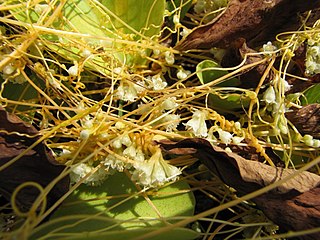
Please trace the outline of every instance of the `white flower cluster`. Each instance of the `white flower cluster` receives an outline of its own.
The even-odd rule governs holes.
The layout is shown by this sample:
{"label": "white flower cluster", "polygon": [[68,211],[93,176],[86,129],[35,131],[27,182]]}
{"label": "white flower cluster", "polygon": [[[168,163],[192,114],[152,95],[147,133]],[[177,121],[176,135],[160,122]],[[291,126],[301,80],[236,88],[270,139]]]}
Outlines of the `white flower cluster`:
{"label": "white flower cluster", "polygon": [[304,134],[302,141],[303,139],[303,141],[307,146],[312,147],[319,148],[320,146],[320,140],[318,139],[314,139],[313,136],[312,136],[308,134],[306,134],[305,136]]}
{"label": "white flower cluster", "polygon": [[176,101],[176,97],[168,97],[168,98],[164,100],[160,106],[160,111],[161,113],[165,113],[161,119],[160,118],[160,123],[164,124],[165,127],[167,132],[171,132],[176,129],[180,122],[180,115],[171,113],[169,114],[164,112],[175,110],[179,105]]}
{"label": "white flower cluster", "polygon": [[[143,92],[147,89],[151,89],[156,91],[165,89],[167,85],[167,83],[161,74],[156,74],[158,75],[149,76],[143,81],[134,82],[127,80],[121,80],[119,87],[117,88],[116,97],[117,97],[122,100],[125,101],[133,102],[137,100],[139,94]],[[118,73],[119,69],[120,68],[117,68],[113,70]]]}
{"label": "white flower cluster", "polygon": [[185,125],[187,129],[187,130],[191,130],[196,137],[207,137],[208,133],[208,131],[207,126],[205,121],[208,119],[208,112],[205,110],[195,110],[192,116],[192,117]]}
{"label": "white flower cluster", "polygon": [[[267,110],[271,112],[274,116],[275,115],[279,113],[285,113],[287,109],[286,109],[285,105],[281,99],[281,95],[279,89],[275,87],[272,85],[270,85],[266,90],[264,93],[261,101],[266,103]],[[280,78],[281,83],[282,83],[284,88],[284,92],[288,90],[291,86],[284,80]]]}
{"label": "white flower cluster", "polygon": [[110,173],[103,168],[99,167],[96,171],[95,169],[96,168],[87,163],[80,163],[73,167],[71,172],[70,175],[70,179],[71,183],[75,183],[81,181],[84,177],[83,183],[89,185],[93,186],[97,186],[101,184],[110,174]]}
{"label": "white flower cluster", "polygon": [[163,90],[167,85],[167,83],[161,74],[156,74],[158,75],[148,76],[146,79],[147,84],[147,88],[150,89],[157,91],[158,90]]}
{"label": "white flower cluster", "polygon": [[152,125],[156,125],[160,124],[165,128],[167,132],[171,132],[174,130],[176,130],[181,120],[179,115],[172,112],[175,112],[179,105],[177,102],[176,97],[167,97],[162,103],[158,105],[153,107],[142,104],[139,105],[139,109],[141,109],[138,114],[144,114],[151,110],[152,107],[153,117],[153,119],[157,119],[157,121]]}
{"label": "white flower cluster", "polygon": [[[210,128],[209,134],[209,138],[215,139],[214,135],[213,137],[213,132],[217,132],[219,136],[219,139],[223,144],[228,145],[232,143],[236,145],[240,144],[244,138],[244,136],[235,136],[229,132],[224,130],[217,126],[214,126]],[[235,124],[235,128],[239,130],[240,128],[241,130],[241,126],[239,122],[236,122]]]}
{"label": "white flower cluster", "polygon": [[133,180],[145,187],[158,187],[169,181],[174,181],[181,172],[177,167],[171,165],[166,161],[163,158],[160,147],[155,146],[152,148],[156,150],[154,152],[150,157],[150,153],[143,153],[142,146],[138,146],[134,140],[130,139],[129,135],[125,134],[114,141],[113,146],[118,155],[128,160],[126,161],[114,155],[109,154],[104,163],[107,169],[115,169],[122,172],[125,168],[132,172],[132,180]]}
{"label": "white flower cluster", "polygon": [[311,39],[309,39],[306,53],[306,60],[305,64],[306,68],[306,74],[311,75],[320,73],[320,41],[315,41]]}
{"label": "white flower cluster", "polygon": [[181,172],[178,168],[167,163],[163,158],[160,148],[157,148],[156,152],[151,156],[149,160],[142,162],[137,162],[135,165],[135,169],[132,174],[132,180],[136,181],[142,185],[146,187],[157,187],[162,185],[167,182],[176,180],[181,173]]}
{"label": "white flower cluster", "polygon": [[[110,175],[116,171],[121,172],[127,169],[132,175],[132,180],[145,187],[158,187],[167,182],[176,180],[181,173],[180,169],[170,164],[163,158],[161,150],[159,146],[152,146],[152,151],[145,152],[134,140],[130,138],[128,134],[124,134],[114,140],[112,144],[113,154],[108,154],[102,161],[101,158],[98,162],[103,163],[103,167],[96,169],[92,164],[86,163],[81,163],[74,166],[70,174],[71,182],[74,183],[81,181],[85,184],[96,186],[100,184]],[[70,151],[65,150],[61,154],[72,156]],[[153,144],[151,142],[145,142],[145,144]]]}
{"label": "white flower cluster", "polygon": [[121,81],[116,93],[116,96],[120,99],[124,101],[134,102],[138,97],[138,94],[144,91],[144,83],[142,82],[132,83],[134,82],[124,80],[122,81]]}

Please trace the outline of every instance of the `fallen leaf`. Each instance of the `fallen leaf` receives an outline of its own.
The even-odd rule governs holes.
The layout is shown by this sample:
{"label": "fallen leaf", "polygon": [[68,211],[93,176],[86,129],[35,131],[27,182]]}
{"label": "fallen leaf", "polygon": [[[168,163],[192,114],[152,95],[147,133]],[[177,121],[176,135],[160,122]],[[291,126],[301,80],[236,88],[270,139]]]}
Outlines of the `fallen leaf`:
{"label": "fallen leaf", "polygon": [[317,139],[320,139],[320,104],[316,103],[314,104],[310,104],[305,106],[300,109],[291,111],[292,112],[287,112],[286,115],[287,119],[295,126],[302,135],[308,134],[312,136]]}
{"label": "fallen leaf", "polygon": [[[44,188],[61,174],[65,167],[60,165],[55,160],[50,150],[46,148],[45,144],[42,141],[40,144],[25,153],[21,158],[4,168],[0,173],[0,192],[7,201],[10,201],[13,193],[18,186],[27,182],[34,182],[39,184]],[[24,151],[36,141],[39,139],[39,132],[31,125],[23,121],[15,115],[8,113],[0,106],[0,166],[2,167]],[[35,187],[27,186],[20,190],[16,196],[15,201],[21,212],[25,212],[29,210],[38,196],[40,191]],[[46,208],[50,207],[63,195],[69,190],[69,177],[65,177],[55,184],[55,185],[47,195]]]}
{"label": "fallen leaf", "polygon": [[[248,47],[245,39],[239,38],[233,45],[227,49],[225,54],[222,59],[221,64],[224,68],[229,68],[237,66],[245,59],[244,65],[247,65],[261,61],[263,58],[261,55],[257,54],[258,52]],[[240,83],[239,87],[248,89],[249,88],[256,88],[267,67],[269,63],[265,62],[254,67],[241,72],[240,77]],[[265,82],[269,82],[270,76],[267,76]]]}
{"label": "fallen leaf", "polygon": [[[227,152],[223,149],[217,146],[213,146],[207,141],[203,139],[196,138],[192,139],[185,139],[175,144],[162,143],[161,147],[170,153],[178,153],[191,154],[198,158],[201,162],[207,166],[209,170],[217,176],[226,184],[237,190],[238,195],[242,196],[257,190],[294,174],[296,170],[270,166],[260,162],[247,160],[232,152]],[[270,191],[251,200],[275,223],[284,229],[297,231],[319,227],[320,223],[320,200],[319,196],[320,176],[306,171],[304,171],[295,177],[290,179],[284,183]],[[320,233],[304,236],[300,239],[319,239]]]}
{"label": "fallen leaf", "polygon": [[255,47],[267,42],[268,41],[272,41],[278,33],[296,29],[301,25],[297,17],[297,13],[301,13],[316,8],[320,6],[320,0],[312,0],[307,1],[303,0],[270,0],[266,1],[246,0],[231,0],[225,12],[209,23],[195,29],[181,42],[176,47],[176,49],[181,50],[216,47],[225,48],[229,47],[233,42],[240,38],[244,38],[247,40],[249,47]]}

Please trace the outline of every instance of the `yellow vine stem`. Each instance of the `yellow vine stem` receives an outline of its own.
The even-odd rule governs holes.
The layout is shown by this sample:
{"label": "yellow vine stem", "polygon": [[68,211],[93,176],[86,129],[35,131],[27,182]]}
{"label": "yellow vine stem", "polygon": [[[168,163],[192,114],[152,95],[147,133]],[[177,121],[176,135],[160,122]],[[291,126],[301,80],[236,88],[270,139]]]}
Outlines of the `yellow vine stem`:
{"label": "yellow vine stem", "polygon": [[[19,192],[20,191],[24,188],[29,187],[33,187],[39,190],[40,194],[38,195],[41,196],[43,192],[43,189],[41,185],[35,182],[25,182],[16,188],[15,189],[13,193],[12,192],[11,201],[12,207],[17,216],[24,217],[34,217],[38,206],[35,204],[33,204],[33,205],[28,212],[21,212],[19,208],[16,203],[16,198]],[[43,198],[43,201],[41,207],[40,215],[45,211],[46,205],[46,198]]]}
{"label": "yellow vine stem", "polygon": [[[22,57],[22,56],[33,42],[38,38],[39,34],[35,29],[32,29],[32,31],[30,31],[29,35],[26,36],[26,40],[18,47],[5,58],[0,62],[0,70],[11,62],[12,60],[17,59]],[[61,11],[66,1],[66,0],[63,1],[62,0],[55,10],[53,14],[49,17],[44,26],[46,27],[52,24],[56,18],[57,16]]]}
{"label": "yellow vine stem", "polygon": [[[253,107],[255,104],[257,100],[258,99],[251,99],[248,111],[248,127],[246,133],[246,137],[252,142],[249,144],[256,148],[257,152],[260,153],[261,156],[264,157],[267,162],[272,166],[274,166],[274,163],[266,153],[264,148],[260,145],[257,138],[253,135],[252,128],[252,117]],[[260,90],[260,89],[268,75],[269,75],[271,69],[276,59],[275,56],[273,56],[268,66],[260,80],[258,85],[256,89],[255,90],[256,96],[257,96]]]}

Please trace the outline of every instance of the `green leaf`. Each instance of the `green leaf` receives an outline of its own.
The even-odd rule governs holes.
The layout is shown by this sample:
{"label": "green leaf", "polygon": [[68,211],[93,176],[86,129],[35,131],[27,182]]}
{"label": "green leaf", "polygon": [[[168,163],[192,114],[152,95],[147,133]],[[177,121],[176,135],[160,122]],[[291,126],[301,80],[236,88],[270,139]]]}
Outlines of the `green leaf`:
{"label": "green leaf", "polygon": [[[216,62],[211,60],[204,60],[198,64],[196,68],[197,76],[202,84],[205,84],[213,81],[227,74],[229,72],[228,71],[221,69],[217,69],[222,67]],[[217,86],[221,87],[226,86],[236,86],[240,84],[239,80],[235,78],[231,78],[233,79],[228,79],[223,82],[216,85]]]}
{"label": "green leaf", "polygon": [[221,111],[228,110],[236,110],[248,107],[251,99],[247,96],[243,94],[235,93],[228,93],[226,94],[210,94],[209,99],[209,105],[213,108],[217,110],[223,110]]}
{"label": "green leaf", "polygon": [[[177,9],[175,8],[181,8],[180,11],[180,20],[182,20],[187,12],[188,12],[192,5],[192,0],[176,0],[172,1],[168,1],[167,4],[167,9],[171,12],[175,10]],[[173,16],[172,14],[169,18],[172,23],[173,20]]]}
{"label": "green leaf", "polygon": [[[215,109],[228,110],[234,110],[249,106],[250,98],[241,93],[228,93],[222,94],[217,92],[217,93],[209,95],[209,105]],[[228,73],[228,71],[221,69],[221,66],[217,62],[210,60],[204,60],[197,65],[196,69],[198,78],[202,84],[205,84],[214,81]],[[232,78],[224,81],[215,85],[215,87],[231,87],[238,86],[240,83],[237,78]]]}
{"label": "green leaf", "polygon": [[[40,37],[44,39],[44,43],[51,49],[67,59],[78,61],[81,57],[81,52],[86,45],[94,48],[105,47],[107,52],[102,56],[96,56],[86,61],[86,65],[95,70],[105,71],[113,60],[117,60],[129,66],[146,64],[144,55],[148,55],[151,51],[147,45],[144,47],[136,47],[134,42],[157,38],[164,20],[165,0],[143,0],[139,1],[131,0],[119,0],[115,1],[111,0],[92,1],[88,0],[73,0],[66,2],[58,16],[48,28],[70,32],[80,33],[91,37],[82,38],[78,36],[67,36],[60,33],[41,33]],[[44,25],[55,11],[57,6],[53,7],[47,17],[43,17],[39,11],[36,11],[38,5],[27,5],[26,3],[25,7],[15,9],[12,13],[15,18],[23,22],[32,23],[39,25]],[[117,40],[126,40],[133,43],[133,45],[125,45]],[[100,40],[108,36],[110,40]],[[13,3],[18,3],[18,1],[13,1]],[[126,48],[126,53],[123,52]]]}
{"label": "green leaf", "polygon": [[320,103],[320,84],[316,84],[308,88],[304,93],[304,98],[302,95],[301,99],[301,103],[302,105],[306,105],[314,103]]}
{"label": "green leaf", "polygon": [[[194,197],[191,192],[181,193],[181,191],[188,190],[189,186],[186,182],[180,181],[160,189],[152,195],[148,195],[152,203],[152,205],[143,197],[137,194],[138,190],[128,177],[122,173],[117,173],[111,176],[100,186],[94,187],[83,185],[78,188],[69,198],[64,201],[62,205],[54,214],[47,223],[40,226],[33,235],[31,239],[38,239],[43,236],[46,239],[64,239],[68,236],[73,237],[70,239],[81,239],[84,237],[95,236],[91,239],[106,239],[129,239],[138,234],[146,233],[150,231],[154,228],[158,228],[167,224],[163,219],[171,223],[177,221],[169,218],[180,216],[192,216],[194,209]],[[183,229],[175,229],[170,234],[177,234],[174,239],[193,239],[197,234],[191,230]],[[159,218],[157,211],[161,214],[162,219]],[[151,239],[166,239],[157,237]]]}
{"label": "green leaf", "polygon": [[[15,83],[11,81],[10,80],[4,83],[4,81],[1,75],[0,76],[0,83],[3,88],[3,90],[0,97],[15,101],[31,102],[35,102],[33,100],[38,98],[38,93],[36,89],[31,86],[28,82],[19,83]],[[32,79],[35,84],[43,88],[44,86],[43,82],[40,81],[35,75],[31,74],[29,75],[30,79]],[[32,107],[21,105],[16,104],[15,106],[15,110],[24,111],[28,111],[32,109]],[[23,78],[23,76],[19,74],[18,78]]]}

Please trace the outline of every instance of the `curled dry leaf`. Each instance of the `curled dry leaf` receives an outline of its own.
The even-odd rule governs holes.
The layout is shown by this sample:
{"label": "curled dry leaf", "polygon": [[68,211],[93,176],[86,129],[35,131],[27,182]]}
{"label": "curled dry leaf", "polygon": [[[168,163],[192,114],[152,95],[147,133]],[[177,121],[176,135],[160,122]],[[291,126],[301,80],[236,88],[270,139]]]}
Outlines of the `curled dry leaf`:
{"label": "curled dry leaf", "polygon": [[249,44],[250,47],[255,47],[274,39],[277,34],[285,31],[296,30],[300,25],[296,14],[309,10],[314,9],[320,6],[320,0],[263,0],[259,1],[253,0],[231,0],[225,12],[208,24],[198,27],[187,36],[176,48],[179,50],[184,50],[217,47],[226,48],[236,40],[240,38],[245,38]]}
{"label": "curled dry leaf", "polygon": [[[239,38],[233,45],[233,46],[227,49],[222,59],[221,64],[224,67],[234,67],[238,65],[245,59],[244,65],[246,65],[258,62],[262,60],[263,58],[260,54],[254,54],[258,52],[248,47],[246,42],[244,38]],[[241,88],[256,88],[259,82],[267,67],[268,63],[267,62],[260,64],[251,69],[247,69],[246,71],[242,71],[240,76],[239,76],[241,84],[238,86]],[[268,76],[265,81],[267,82],[270,80]]]}
{"label": "curled dry leaf", "polygon": [[[205,164],[209,170],[219,177],[224,183],[236,189],[240,196],[250,193],[289,176],[293,174],[296,170],[282,168],[269,166],[263,163],[247,160],[232,152],[227,152],[223,149],[217,146],[212,146],[207,140],[194,138],[195,139],[186,139],[174,144],[162,143],[161,145],[164,150],[176,154],[192,154]],[[320,227],[320,176],[306,171],[305,171],[272,190],[257,197],[252,200],[272,221],[284,229],[297,231]],[[300,239],[320,239],[320,233],[304,236]]]}
{"label": "curled dry leaf", "polygon": [[[10,163],[11,160],[27,149],[36,141],[39,139],[39,132],[31,125],[23,121],[15,115],[10,114],[0,107],[0,167],[7,166],[2,170],[0,172],[0,194],[8,201],[10,201],[12,195],[16,188],[20,185],[27,182],[33,182],[37,183],[44,188],[61,174],[64,169],[64,166],[59,165],[55,160],[51,152],[46,148],[45,144],[41,142],[35,147],[26,152],[21,158],[14,162]],[[28,186],[21,189],[14,200],[21,211],[28,211],[39,194],[39,190],[34,187]],[[65,177],[57,182],[47,195],[47,200],[46,207],[48,208],[54,204],[60,197],[68,191],[69,187],[69,177]]]}
{"label": "curled dry leaf", "polygon": [[315,138],[320,139],[320,104],[314,103],[316,104],[310,104],[303,107],[301,109],[295,110],[291,112],[287,112],[286,115],[287,119],[290,120],[302,135],[308,134],[314,137]]}

